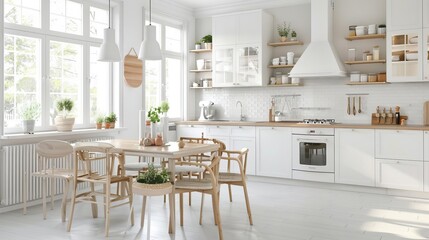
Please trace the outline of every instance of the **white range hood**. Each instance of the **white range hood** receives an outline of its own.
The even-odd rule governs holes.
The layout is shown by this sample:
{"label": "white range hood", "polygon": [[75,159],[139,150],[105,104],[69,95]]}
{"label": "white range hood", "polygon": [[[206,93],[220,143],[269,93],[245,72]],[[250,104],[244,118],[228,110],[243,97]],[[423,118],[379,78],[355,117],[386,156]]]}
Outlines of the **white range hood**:
{"label": "white range hood", "polygon": [[289,74],[292,77],[308,78],[313,77],[345,77],[346,73],[345,69],[332,43],[333,27],[333,4],[332,0],[311,0],[311,41],[310,43]]}

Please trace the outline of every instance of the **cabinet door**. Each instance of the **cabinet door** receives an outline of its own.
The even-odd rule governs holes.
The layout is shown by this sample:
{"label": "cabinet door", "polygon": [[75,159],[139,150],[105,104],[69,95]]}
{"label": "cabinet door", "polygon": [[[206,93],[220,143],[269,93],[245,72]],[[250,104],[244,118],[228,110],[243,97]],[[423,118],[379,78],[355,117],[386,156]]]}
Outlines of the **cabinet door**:
{"label": "cabinet door", "polygon": [[[429,162],[429,131],[425,131],[424,134],[424,161],[425,161]],[[428,180],[429,178],[429,174],[427,178]]]}
{"label": "cabinet door", "polygon": [[[423,30],[423,40],[422,44],[423,48],[423,80],[425,81],[429,81],[429,27]],[[428,4],[429,6],[429,0],[424,2],[428,2],[427,6]],[[426,14],[429,15],[429,12]]]}
{"label": "cabinet door", "polygon": [[425,192],[429,192],[429,162],[424,162],[424,190]]}
{"label": "cabinet door", "polygon": [[423,63],[422,42],[422,29],[416,29],[412,30],[408,30],[389,32],[388,35],[387,52],[386,56],[387,60],[387,81],[392,82],[420,82],[423,78]]}
{"label": "cabinet door", "polygon": [[[402,30],[407,29],[422,28],[422,20],[423,22],[422,14],[422,0],[387,0],[386,5],[386,13],[387,25],[390,30]],[[428,0],[423,0],[423,2],[426,1]]]}
{"label": "cabinet door", "polygon": [[260,55],[259,46],[255,45],[243,45],[236,48],[237,55],[237,59],[236,82],[234,85],[239,86],[261,86],[262,84],[260,64]]}
{"label": "cabinet door", "polygon": [[[209,138],[213,138],[221,141],[226,145],[226,149],[231,149],[230,138],[231,127],[229,126],[207,126],[207,135],[205,135]],[[227,162],[225,161],[221,161],[219,170],[222,172],[226,172],[227,170]]]}
{"label": "cabinet door", "polygon": [[336,129],[335,134],[335,182],[339,183],[371,186],[375,186],[375,169],[374,146],[374,130],[362,129]]}
{"label": "cabinet door", "polygon": [[393,188],[398,189],[419,191],[423,191],[423,162],[413,161],[390,160],[382,159],[376,159],[376,186],[378,187]]}
{"label": "cabinet door", "polygon": [[206,131],[205,126],[199,125],[177,125],[176,129],[177,137],[177,138],[184,137],[194,137],[198,138],[202,137],[202,135],[206,136]]}
{"label": "cabinet door", "polygon": [[376,158],[390,159],[411,160],[423,160],[423,131],[401,130],[376,130],[376,144],[375,142],[376,150]]}
{"label": "cabinet door", "polygon": [[259,127],[261,128],[257,128],[257,138],[256,142],[257,144],[256,148],[257,154],[257,165],[256,172],[258,176],[278,177],[287,178],[291,178],[292,173],[291,152],[291,132],[289,128]]}
{"label": "cabinet door", "polygon": [[235,15],[222,15],[224,16],[219,16],[213,17],[212,21],[213,37],[213,43],[216,45],[229,45],[236,44],[237,26],[237,16]]}
{"label": "cabinet door", "polygon": [[214,49],[212,65],[213,73],[213,87],[220,87],[233,86],[235,81],[234,66],[235,68],[234,59],[234,46],[222,47],[214,45]]}
{"label": "cabinet door", "polygon": [[[256,149],[255,144],[255,138],[243,137],[239,137],[231,136],[230,143],[231,147],[232,148],[227,150],[231,150],[238,151],[244,148],[248,148],[249,150],[247,158],[246,171],[246,175],[256,175],[255,149]],[[232,173],[233,172],[239,173],[238,165],[234,164],[232,169]]]}
{"label": "cabinet door", "polygon": [[260,29],[262,29],[262,12],[253,12],[249,13],[246,13],[238,14],[237,19],[238,23],[237,34],[237,44],[239,44],[260,43],[262,40],[261,32]]}
{"label": "cabinet door", "polygon": [[423,28],[429,28],[429,1],[425,0],[423,0]]}

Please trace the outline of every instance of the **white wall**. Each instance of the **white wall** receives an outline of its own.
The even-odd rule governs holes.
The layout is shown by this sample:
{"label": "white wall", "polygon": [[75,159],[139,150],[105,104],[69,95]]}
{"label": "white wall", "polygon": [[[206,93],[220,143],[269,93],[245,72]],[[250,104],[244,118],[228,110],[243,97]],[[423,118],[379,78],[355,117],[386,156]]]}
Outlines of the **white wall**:
{"label": "white wall", "polygon": [[[289,88],[274,88],[270,87],[254,88],[230,88],[198,90],[196,94],[196,101],[188,103],[196,108],[199,100],[212,100],[217,106],[218,119],[238,119],[238,113],[235,102],[239,100],[243,103],[243,112],[252,120],[268,120],[268,111],[272,95],[287,94],[301,94],[297,99],[297,107],[302,107],[294,112],[297,119],[314,117],[323,118],[335,118],[337,122],[370,124],[370,113],[378,106],[389,108],[397,105],[401,106],[401,114],[409,116],[408,124],[422,124],[422,110],[423,102],[429,100],[429,83],[390,84],[379,86],[351,86],[345,85],[347,79],[305,79],[303,87]],[[363,0],[359,1],[349,0],[336,0],[335,4],[334,19],[334,44],[342,60],[347,59],[347,48],[357,48],[357,57],[361,57],[362,51],[371,50],[374,45],[380,45],[382,59],[385,55],[385,40],[346,41],[344,37],[348,36],[348,25],[357,25],[380,24],[385,23],[385,0]],[[290,22],[292,28],[296,29],[299,40],[305,41],[303,46],[273,48],[273,57],[284,56],[287,51],[293,51],[299,56],[308,44],[310,40],[310,4],[302,4],[304,5],[288,6],[282,8],[266,9],[266,11],[274,16],[274,26],[285,21]],[[350,116],[346,114],[347,102],[347,95],[352,93],[366,94],[362,97],[363,107],[363,114],[355,116]],[[385,71],[385,64],[377,65],[360,65],[346,66],[346,71],[379,72]],[[202,33],[202,28],[207,28],[208,22],[208,17],[196,20],[196,33]],[[276,29],[273,29],[273,34],[277,37]],[[198,117],[196,113],[194,120]]]}
{"label": "white wall", "polygon": [[[135,0],[124,0],[123,28],[124,32],[122,53],[127,54],[132,47],[138,52],[143,36],[144,21],[143,20],[143,8],[149,9],[148,8],[149,1]],[[142,91],[142,87],[136,88],[132,88],[123,83],[122,96],[123,94],[123,113],[122,117],[123,127],[127,128],[127,130],[122,132],[119,137],[128,138],[138,138],[138,113],[140,109],[143,109]],[[178,5],[170,0],[152,1],[152,15],[164,16],[177,19],[183,21],[187,32],[186,40],[193,47],[193,41],[188,41],[188,39],[194,39],[195,23],[191,10]],[[188,59],[188,54],[186,54],[184,59]]]}

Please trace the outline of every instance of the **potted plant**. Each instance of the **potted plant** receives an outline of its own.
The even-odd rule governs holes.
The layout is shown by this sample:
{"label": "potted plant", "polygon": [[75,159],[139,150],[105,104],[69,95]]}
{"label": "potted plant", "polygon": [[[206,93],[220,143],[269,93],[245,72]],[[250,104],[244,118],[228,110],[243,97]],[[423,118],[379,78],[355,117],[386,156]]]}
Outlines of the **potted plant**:
{"label": "potted plant", "polygon": [[155,138],[156,136],[156,123],[160,122],[161,121],[160,114],[163,113],[164,113],[164,115],[168,112],[169,108],[169,106],[168,102],[164,101],[165,102],[162,102],[160,106],[156,107],[151,107],[148,112],[147,116],[149,119],[151,123],[151,138]]}
{"label": "potted plant", "polygon": [[288,24],[285,22],[283,22],[283,24],[277,26],[278,33],[280,36],[281,43],[282,42],[286,42],[287,40],[288,35],[291,29],[290,28],[290,24]]}
{"label": "potted plant", "polygon": [[104,121],[104,117],[100,116],[96,118],[96,129],[102,129],[102,126]]}
{"label": "potted plant", "polygon": [[63,132],[68,131],[72,131],[73,126],[75,121],[75,118],[70,116],[69,115],[74,106],[74,102],[69,98],[63,98],[65,99],[60,99],[56,104],[56,108],[59,114],[55,118],[55,124],[57,128],[58,131]]}
{"label": "potted plant", "polygon": [[205,43],[204,44],[204,48],[207,49],[212,49],[212,35],[209,34],[209,35],[204,36],[201,40],[201,42]]}
{"label": "potted plant", "polygon": [[24,105],[20,114],[22,119],[22,125],[24,132],[25,133],[30,134],[34,134],[35,121],[39,118],[40,114],[40,104],[35,102],[33,102],[27,105]]}
{"label": "potted plant", "polygon": [[111,127],[112,120],[110,115],[109,115],[105,117],[104,120],[105,125],[105,129],[110,129]]}
{"label": "potted plant", "polygon": [[156,169],[153,164],[149,162],[147,171],[138,175],[136,181],[136,185],[133,184],[133,190],[137,187],[138,191],[144,195],[150,196],[159,195],[164,195],[170,193],[172,189],[172,185],[169,181],[169,175],[165,168],[161,169]]}
{"label": "potted plant", "polygon": [[199,41],[198,40],[195,44],[195,50],[197,50],[201,49],[201,42]]}
{"label": "potted plant", "polygon": [[117,117],[115,113],[113,112],[112,111],[109,115],[110,123],[110,128],[115,128],[115,124],[117,120]]}
{"label": "potted plant", "polygon": [[296,41],[297,39],[297,35],[294,29],[291,33],[291,41]]}

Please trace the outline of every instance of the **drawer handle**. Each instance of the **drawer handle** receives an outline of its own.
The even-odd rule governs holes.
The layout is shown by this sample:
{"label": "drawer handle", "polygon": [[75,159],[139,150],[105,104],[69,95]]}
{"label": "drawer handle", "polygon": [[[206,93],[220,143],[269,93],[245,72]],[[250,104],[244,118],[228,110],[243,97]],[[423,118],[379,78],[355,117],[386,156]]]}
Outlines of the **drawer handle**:
{"label": "drawer handle", "polygon": [[241,126],[237,127],[241,129],[243,127]]}
{"label": "drawer handle", "polygon": [[397,161],[397,164],[400,164],[400,161]]}
{"label": "drawer handle", "polygon": [[215,126],[218,128],[219,128],[219,126]]}

